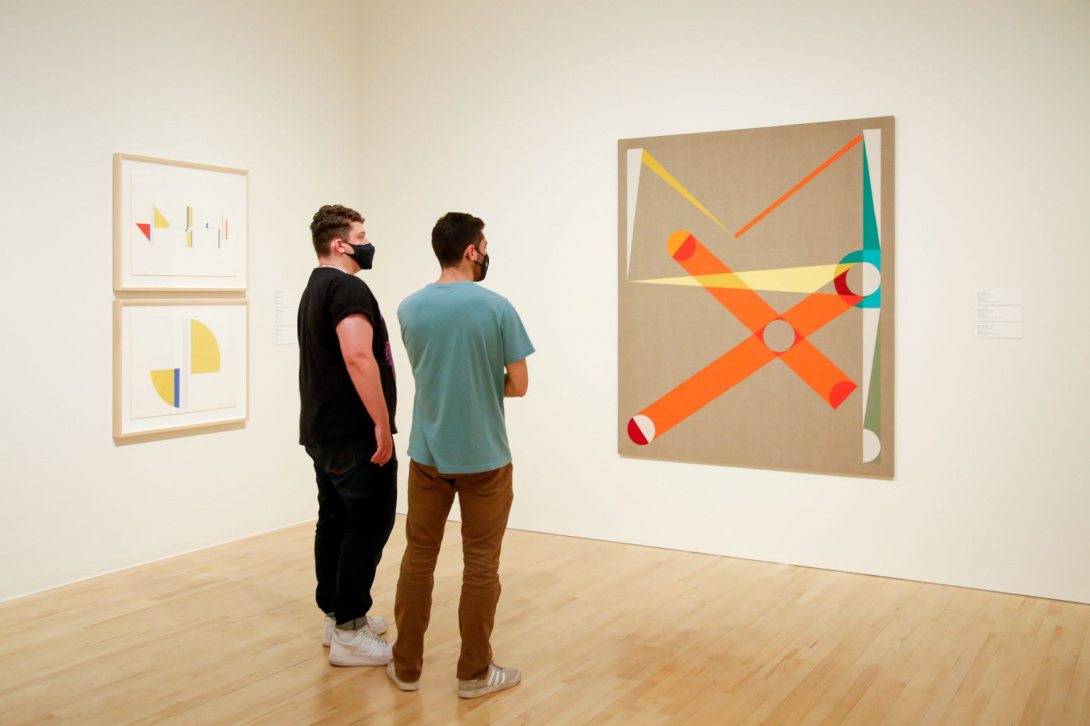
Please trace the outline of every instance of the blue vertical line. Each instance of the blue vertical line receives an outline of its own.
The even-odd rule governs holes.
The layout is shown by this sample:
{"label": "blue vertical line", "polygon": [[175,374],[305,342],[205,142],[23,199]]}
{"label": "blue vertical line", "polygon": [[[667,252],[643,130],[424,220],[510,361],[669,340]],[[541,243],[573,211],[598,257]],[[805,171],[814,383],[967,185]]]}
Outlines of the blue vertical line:
{"label": "blue vertical line", "polygon": [[175,367],[174,372],[174,408],[180,408],[180,369]]}

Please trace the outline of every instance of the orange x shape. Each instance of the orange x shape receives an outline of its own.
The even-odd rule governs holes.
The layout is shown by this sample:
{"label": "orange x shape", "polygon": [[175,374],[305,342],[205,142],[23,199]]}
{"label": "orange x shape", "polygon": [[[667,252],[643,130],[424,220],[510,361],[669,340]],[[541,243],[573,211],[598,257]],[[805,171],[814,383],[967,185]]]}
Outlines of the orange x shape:
{"label": "orange x shape", "polygon": [[[747,339],[679,385],[629,421],[627,434],[636,444],[646,445],[776,358],[780,358],[821,397],[835,409],[858,387],[806,338],[859,303],[863,298],[852,294],[812,294],[781,315],[752,289],[710,287],[707,276],[729,274],[733,271],[687,231],[680,230],[671,235],[667,244],[669,254],[693,277],[697,280],[753,334]],[[774,350],[764,339],[770,323],[782,321],[790,326],[795,338],[782,350]]]}

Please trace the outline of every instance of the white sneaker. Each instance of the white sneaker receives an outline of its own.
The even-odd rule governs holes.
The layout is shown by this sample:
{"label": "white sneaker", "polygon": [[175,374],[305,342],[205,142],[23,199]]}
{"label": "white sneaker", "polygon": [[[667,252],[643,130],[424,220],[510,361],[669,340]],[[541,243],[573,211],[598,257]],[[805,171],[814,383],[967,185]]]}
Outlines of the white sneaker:
{"label": "white sneaker", "polygon": [[517,686],[521,679],[520,672],[513,668],[503,668],[492,662],[489,666],[489,670],[487,676],[481,679],[459,680],[458,694],[460,698],[472,699]]}
{"label": "white sneaker", "polygon": [[397,675],[394,663],[391,661],[387,666],[387,675],[400,690],[405,691],[417,691],[419,688],[419,680],[410,682],[399,679]]}
{"label": "white sneaker", "polygon": [[332,636],[329,659],[331,664],[339,666],[379,666],[392,662],[392,645],[385,640],[372,632],[367,626],[355,631],[347,631],[335,628]]}
{"label": "white sneaker", "polygon": [[[335,619],[331,616],[324,616],[322,644],[326,647],[330,647],[333,631],[336,626]],[[367,619],[368,626],[373,633],[377,635],[381,635],[387,631],[388,627],[387,621],[381,616],[372,617],[368,616]]]}

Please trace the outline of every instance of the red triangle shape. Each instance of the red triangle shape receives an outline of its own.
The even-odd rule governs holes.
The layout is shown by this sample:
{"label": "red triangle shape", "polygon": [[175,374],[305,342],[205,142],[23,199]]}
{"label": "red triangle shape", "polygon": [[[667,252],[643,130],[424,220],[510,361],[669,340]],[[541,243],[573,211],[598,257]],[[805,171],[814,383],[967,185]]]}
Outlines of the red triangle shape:
{"label": "red triangle shape", "polygon": [[145,237],[150,241],[150,224],[143,224],[137,223],[138,228],[142,231]]}

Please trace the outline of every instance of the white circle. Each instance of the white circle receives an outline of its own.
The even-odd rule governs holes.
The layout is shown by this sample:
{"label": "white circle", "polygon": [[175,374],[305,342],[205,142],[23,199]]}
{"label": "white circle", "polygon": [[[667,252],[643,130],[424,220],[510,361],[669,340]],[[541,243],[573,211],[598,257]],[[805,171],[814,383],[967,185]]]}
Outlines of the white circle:
{"label": "white circle", "polygon": [[774,352],[779,353],[785,352],[795,344],[796,336],[794,328],[786,321],[778,319],[769,323],[765,328],[762,338],[767,347]]}
{"label": "white circle", "polygon": [[867,429],[863,429],[862,446],[864,463],[869,463],[875,461],[881,453],[881,441],[877,434]]}
{"label": "white circle", "polygon": [[862,288],[861,296],[866,297],[871,295],[879,289],[881,282],[881,272],[875,265],[869,262],[863,262],[861,266],[862,272]]}
{"label": "white circle", "polygon": [[648,417],[644,415],[637,415],[632,418],[648,444],[655,438],[655,426],[652,420]]}

